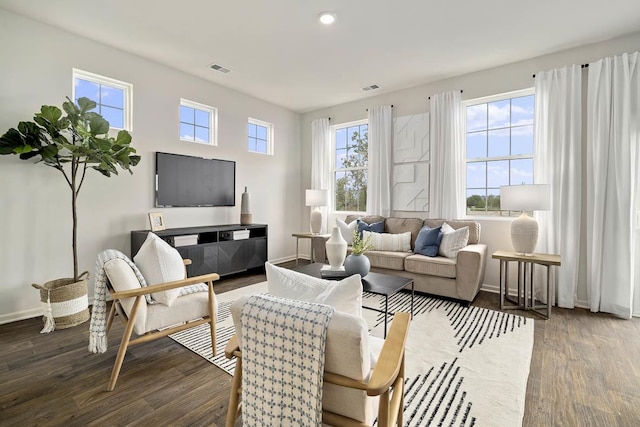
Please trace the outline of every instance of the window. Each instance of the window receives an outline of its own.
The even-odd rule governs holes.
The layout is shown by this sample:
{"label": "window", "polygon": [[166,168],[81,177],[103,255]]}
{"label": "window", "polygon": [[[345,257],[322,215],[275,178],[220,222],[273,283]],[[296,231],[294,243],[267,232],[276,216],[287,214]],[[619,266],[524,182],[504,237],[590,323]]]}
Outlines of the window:
{"label": "window", "polygon": [[334,162],[334,201],[335,211],[341,211],[362,212],[366,211],[367,199],[368,146],[368,124],[366,120],[332,127],[332,134],[335,149]]}
{"label": "window", "polygon": [[180,140],[217,146],[217,135],[216,131],[217,123],[217,109],[206,105],[184,99],[180,100]]}
{"label": "window", "polygon": [[105,118],[109,123],[112,128],[132,131],[132,86],[131,84],[73,68],[73,98],[76,103],[79,98],[85,97],[94,101],[97,105],[95,111]]}
{"label": "window", "polygon": [[273,154],[273,124],[250,118],[248,119],[248,151],[250,152],[266,154]]}
{"label": "window", "polygon": [[532,89],[489,98],[465,102],[466,110],[466,203],[468,215],[492,215],[501,216],[509,213],[500,211],[499,186],[510,185],[533,184],[534,108],[535,97]]}

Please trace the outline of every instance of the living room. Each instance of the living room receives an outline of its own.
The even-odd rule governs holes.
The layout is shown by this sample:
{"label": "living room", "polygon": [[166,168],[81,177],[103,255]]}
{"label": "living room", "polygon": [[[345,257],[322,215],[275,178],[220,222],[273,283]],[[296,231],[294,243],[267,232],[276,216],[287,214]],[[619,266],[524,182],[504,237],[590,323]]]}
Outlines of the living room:
{"label": "living room", "polygon": [[[78,240],[80,269],[93,272],[97,254],[110,247],[129,254],[131,230],[149,229],[148,212],[161,210],[167,228],[239,223],[241,195],[245,186],[251,195],[253,222],[269,225],[269,261],[276,264],[293,260],[296,242],[291,235],[309,228],[309,207],[305,206],[305,189],[311,188],[312,120],[330,116],[332,125],[367,119],[367,108],[393,104],[393,117],[427,113],[430,96],[453,90],[463,90],[462,99],[471,100],[535,87],[533,74],[574,64],[587,64],[603,58],[636,51],[640,45],[640,33],[634,29],[609,38],[604,30],[591,36],[587,41],[553,45],[538,54],[506,63],[499,60],[500,54],[488,49],[486,56],[497,56],[495,64],[457,75],[448,74],[378,94],[356,95],[348,100],[297,109],[283,107],[275,95],[271,102],[225,85],[225,75],[216,76],[218,84],[153,60],[153,53],[143,57],[59,28],[31,9],[33,19],[16,12],[19,2],[0,3],[0,23],[3,91],[0,120],[0,133],[25,120],[30,120],[41,105],[61,105],[67,95],[71,98],[73,69],[78,69],[133,84],[133,146],[142,159],[131,175],[125,172],[106,180],[98,174],[88,175],[78,201],[79,218]],[[67,188],[56,170],[26,163],[13,156],[1,156],[0,177],[5,184],[0,190],[1,232],[4,243],[0,260],[3,282],[0,292],[0,325],[42,315],[42,309],[37,293],[30,285],[69,275],[72,259],[69,238],[71,233],[70,200]],[[154,158],[157,151],[236,161],[236,203],[234,207],[158,209],[154,207]],[[214,106],[218,112],[217,147],[179,141],[177,113],[182,98]],[[246,151],[247,118],[255,118],[274,125],[274,155],[257,154]],[[497,250],[511,248],[510,221],[481,218],[482,240],[490,254]],[[483,289],[496,292],[499,284],[499,262],[488,259]],[[576,290],[576,307],[589,307],[589,292],[584,279],[586,265]],[[238,70],[213,54],[211,61],[219,61],[236,72],[249,73],[257,81],[261,70]],[[428,218],[429,212],[394,212],[395,216]],[[263,82],[275,93],[288,82]],[[379,83],[373,75],[353,90],[361,93],[361,86]],[[172,28],[158,45],[170,44]],[[10,342],[10,337],[3,336],[3,345]]]}

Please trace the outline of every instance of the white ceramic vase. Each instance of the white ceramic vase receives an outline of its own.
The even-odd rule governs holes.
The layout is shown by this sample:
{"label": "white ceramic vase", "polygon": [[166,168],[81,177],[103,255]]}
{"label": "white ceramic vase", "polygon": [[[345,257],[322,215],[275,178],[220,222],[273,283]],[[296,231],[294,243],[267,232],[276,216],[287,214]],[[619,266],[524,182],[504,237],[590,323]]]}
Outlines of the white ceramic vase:
{"label": "white ceramic vase", "polygon": [[242,193],[241,202],[241,214],[240,221],[241,225],[248,225],[253,223],[252,217],[250,199],[250,195],[247,190],[246,186],[243,195]]}
{"label": "white ceramic vase", "polygon": [[342,236],[340,230],[335,226],[330,237],[326,243],[326,255],[332,269],[340,269],[343,265],[346,256],[347,248],[347,244],[346,240]]}

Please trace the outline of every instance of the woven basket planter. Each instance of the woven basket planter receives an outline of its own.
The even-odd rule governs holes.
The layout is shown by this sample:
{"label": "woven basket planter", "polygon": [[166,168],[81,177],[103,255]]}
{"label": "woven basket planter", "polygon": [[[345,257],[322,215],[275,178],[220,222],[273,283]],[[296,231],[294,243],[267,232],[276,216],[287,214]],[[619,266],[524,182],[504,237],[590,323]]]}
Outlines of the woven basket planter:
{"label": "woven basket planter", "polygon": [[45,314],[43,318],[45,325],[41,333],[46,333],[51,332],[56,329],[64,329],[78,325],[87,321],[90,316],[88,306],[88,272],[84,271],[79,277],[77,282],[72,278],[63,278],[47,282],[43,285],[32,284],[32,286],[40,291],[40,299],[44,306]]}

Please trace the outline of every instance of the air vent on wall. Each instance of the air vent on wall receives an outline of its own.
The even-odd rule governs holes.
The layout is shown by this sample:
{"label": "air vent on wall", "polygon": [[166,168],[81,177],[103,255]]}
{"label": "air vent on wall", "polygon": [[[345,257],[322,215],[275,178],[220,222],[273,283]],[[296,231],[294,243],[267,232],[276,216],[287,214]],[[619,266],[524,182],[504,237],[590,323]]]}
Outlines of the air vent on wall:
{"label": "air vent on wall", "polygon": [[217,71],[224,73],[228,73],[232,70],[230,70],[218,64],[217,64],[213,63],[215,64],[210,65],[210,68]]}
{"label": "air vent on wall", "polygon": [[367,91],[372,90],[379,89],[379,86],[376,84],[372,84],[374,85],[367,86],[362,88],[363,91]]}

